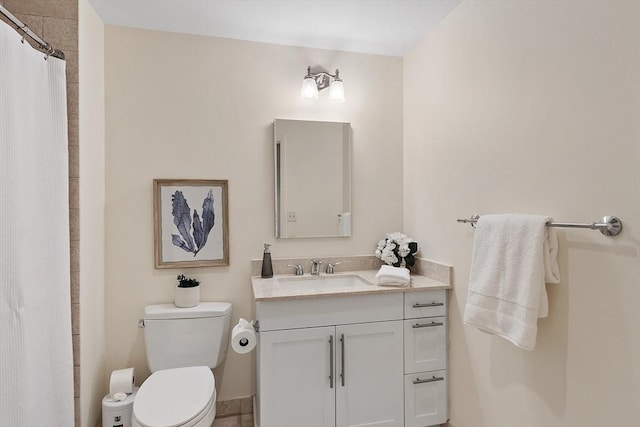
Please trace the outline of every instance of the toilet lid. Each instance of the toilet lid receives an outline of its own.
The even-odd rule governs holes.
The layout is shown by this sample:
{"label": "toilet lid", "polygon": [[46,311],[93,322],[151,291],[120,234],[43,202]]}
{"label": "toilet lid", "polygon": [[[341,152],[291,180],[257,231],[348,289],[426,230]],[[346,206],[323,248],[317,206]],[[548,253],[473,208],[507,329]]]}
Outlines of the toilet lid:
{"label": "toilet lid", "polygon": [[215,397],[215,381],[212,371],[206,366],[168,369],[155,372],[140,387],[134,401],[133,413],[137,421],[142,425],[149,427],[175,427],[185,424],[199,415]]}

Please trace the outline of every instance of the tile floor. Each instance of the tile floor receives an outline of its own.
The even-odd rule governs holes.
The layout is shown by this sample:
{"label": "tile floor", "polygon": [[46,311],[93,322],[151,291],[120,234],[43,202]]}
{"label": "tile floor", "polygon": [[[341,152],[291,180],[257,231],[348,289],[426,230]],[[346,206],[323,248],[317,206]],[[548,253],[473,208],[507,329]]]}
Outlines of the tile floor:
{"label": "tile floor", "polygon": [[213,423],[212,427],[254,427],[253,412],[253,400],[252,396],[226,401],[217,402],[216,413],[216,418]]}
{"label": "tile floor", "polygon": [[234,415],[215,419],[212,427],[253,427],[254,425],[253,414],[243,414],[241,415]]}

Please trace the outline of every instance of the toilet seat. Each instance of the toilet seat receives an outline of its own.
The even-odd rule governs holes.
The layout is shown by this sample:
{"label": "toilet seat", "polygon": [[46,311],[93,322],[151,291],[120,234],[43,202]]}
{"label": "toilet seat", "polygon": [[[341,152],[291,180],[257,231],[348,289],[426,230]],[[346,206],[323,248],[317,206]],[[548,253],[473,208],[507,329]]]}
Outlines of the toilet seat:
{"label": "toilet seat", "polygon": [[176,368],[157,371],[146,380],[139,389],[133,407],[133,418],[134,426],[147,427],[198,427],[202,421],[212,422],[215,415],[215,404],[216,398],[215,379],[209,367],[203,366],[198,367]]}

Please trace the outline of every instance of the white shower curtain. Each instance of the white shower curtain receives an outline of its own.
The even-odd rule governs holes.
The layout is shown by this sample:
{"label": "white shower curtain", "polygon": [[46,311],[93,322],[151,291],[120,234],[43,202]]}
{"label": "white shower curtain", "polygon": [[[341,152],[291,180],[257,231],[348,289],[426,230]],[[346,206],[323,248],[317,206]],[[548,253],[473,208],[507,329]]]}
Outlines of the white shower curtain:
{"label": "white shower curtain", "polygon": [[14,29],[0,21],[0,427],[25,427],[48,426],[70,427],[74,425],[73,374],[70,299],[70,261],[68,212],[68,167],[65,62],[52,57],[45,60],[45,55],[30,47]]}

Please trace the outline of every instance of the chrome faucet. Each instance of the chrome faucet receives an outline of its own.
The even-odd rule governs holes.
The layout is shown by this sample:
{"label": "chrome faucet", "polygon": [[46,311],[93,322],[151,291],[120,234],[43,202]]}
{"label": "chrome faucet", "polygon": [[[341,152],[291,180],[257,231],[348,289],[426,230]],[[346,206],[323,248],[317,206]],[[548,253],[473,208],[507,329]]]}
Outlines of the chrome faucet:
{"label": "chrome faucet", "polygon": [[342,263],[340,262],[335,262],[333,263],[328,263],[327,266],[326,270],[326,274],[334,274],[335,270],[333,269],[338,265]]}
{"label": "chrome faucet", "polygon": [[310,274],[313,275],[319,275],[320,273],[320,266],[322,263],[322,261],[320,260],[314,259],[316,260],[311,260],[311,270]]}
{"label": "chrome faucet", "polygon": [[295,264],[297,265],[288,265],[288,267],[293,267],[295,270],[294,274],[297,276],[301,276],[304,274],[302,266],[299,264]]}

